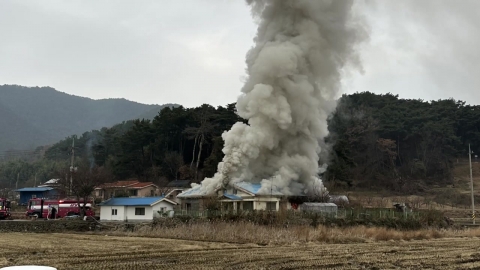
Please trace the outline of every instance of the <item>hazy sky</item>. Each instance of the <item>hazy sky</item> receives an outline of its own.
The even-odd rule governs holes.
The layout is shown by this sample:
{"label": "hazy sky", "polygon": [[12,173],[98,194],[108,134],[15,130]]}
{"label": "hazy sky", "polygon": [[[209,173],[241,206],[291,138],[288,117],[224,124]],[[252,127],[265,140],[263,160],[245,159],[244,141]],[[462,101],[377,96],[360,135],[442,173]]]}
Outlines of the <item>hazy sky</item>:
{"label": "hazy sky", "polygon": [[[0,0],[0,84],[16,84],[30,86],[51,86],[62,92],[95,98],[121,97],[144,103],[179,103],[188,107],[202,104],[223,105],[236,101],[245,75],[245,54],[253,44],[256,27],[243,0],[194,0],[172,1],[114,0],[110,1],[76,0],[67,1],[41,0]],[[406,98],[420,98],[428,100],[452,97],[480,105],[480,76],[476,74],[480,71],[480,15],[480,1],[429,0],[379,1],[366,0],[357,7],[370,26],[370,40],[360,48],[364,72],[345,77],[344,92],[370,91],[378,93],[394,93]]]}

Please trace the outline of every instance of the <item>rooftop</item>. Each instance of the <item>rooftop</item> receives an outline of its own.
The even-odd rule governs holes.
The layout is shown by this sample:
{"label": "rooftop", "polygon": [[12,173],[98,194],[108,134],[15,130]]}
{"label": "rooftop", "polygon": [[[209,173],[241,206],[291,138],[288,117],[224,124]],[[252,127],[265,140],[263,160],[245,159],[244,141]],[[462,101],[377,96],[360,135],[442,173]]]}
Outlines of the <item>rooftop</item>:
{"label": "rooftop", "polygon": [[[239,182],[232,185],[237,188],[245,191],[252,194],[257,195],[272,195],[281,196],[284,194],[283,193],[276,191],[275,188],[270,192],[270,189],[269,191],[260,193],[261,185],[260,183],[240,182]],[[180,198],[185,197],[183,198],[192,197],[200,197],[210,195],[205,191],[201,190],[201,185],[199,185],[185,191],[179,195],[177,196]]]}
{"label": "rooftop", "polygon": [[242,200],[242,198],[236,195],[230,194],[226,194],[228,193],[222,195],[229,199],[234,200]]}
{"label": "rooftop", "polygon": [[160,201],[165,199],[166,200],[164,196],[159,196],[161,197],[150,197],[132,198],[128,198],[124,197],[120,198],[112,198],[99,204],[101,206],[150,206]]}
{"label": "rooftop", "polygon": [[277,189],[275,188],[274,187],[270,193],[270,191],[261,193],[260,194],[261,184],[259,183],[239,182],[234,184],[235,187],[243,189],[253,194],[258,195],[280,195],[280,196],[284,194],[275,190]]}
{"label": "rooftop", "polygon": [[109,188],[143,188],[151,185],[155,185],[151,182],[141,182],[137,180],[124,180],[122,181],[118,181],[110,183],[105,183],[96,187],[96,189]]}
{"label": "rooftop", "polygon": [[135,188],[139,189],[144,188],[150,186],[157,186],[151,182],[138,182],[132,185],[128,186],[128,188]]}
{"label": "rooftop", "polygon": [[167,185],[167,187],[182,187],[186,188],[190,187],[191,180],[176,180],[169,182]]}
{"label": "rooftop", "polygon": [[48,187],[27,187],[19,189],[15,190],[18,192],[42,192],[51,190],[54,188]]}

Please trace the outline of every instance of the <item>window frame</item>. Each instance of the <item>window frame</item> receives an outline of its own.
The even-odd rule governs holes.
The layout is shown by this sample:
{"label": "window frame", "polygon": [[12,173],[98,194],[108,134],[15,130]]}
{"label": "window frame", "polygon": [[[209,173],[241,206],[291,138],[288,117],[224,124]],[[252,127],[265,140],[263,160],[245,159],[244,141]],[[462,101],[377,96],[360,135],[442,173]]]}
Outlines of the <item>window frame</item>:
{"label": "window frame", "polygon": [[277,202],[266,202],[266,210],[269,211],[277,211]]}
{"label": "window frame", "polygon": [[135,216],[145,216],[145,207],[135,207]]}

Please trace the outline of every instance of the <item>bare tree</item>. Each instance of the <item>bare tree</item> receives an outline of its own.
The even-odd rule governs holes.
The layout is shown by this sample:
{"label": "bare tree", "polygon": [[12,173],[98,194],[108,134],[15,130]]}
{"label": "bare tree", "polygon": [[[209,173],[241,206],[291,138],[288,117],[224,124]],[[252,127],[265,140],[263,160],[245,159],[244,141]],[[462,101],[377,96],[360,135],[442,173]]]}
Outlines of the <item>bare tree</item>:
{"label": "bare tree", "polygon": [[[110,182],[113,178],[109,171],[102,167],[95,166],[91,167],[86,164],[81,164],[76,171],[72,172],[69,170],[64,170],[58,173],[58,176],[60,187],[64,189],[65,193],[71,196],[76,198],[78,202],[80,217],[81,215],[82,219],[86,212],[86,204],[90,198],[91,198],[96,186],[106,182]],[[83,201],[83,204],[79,203]]]}

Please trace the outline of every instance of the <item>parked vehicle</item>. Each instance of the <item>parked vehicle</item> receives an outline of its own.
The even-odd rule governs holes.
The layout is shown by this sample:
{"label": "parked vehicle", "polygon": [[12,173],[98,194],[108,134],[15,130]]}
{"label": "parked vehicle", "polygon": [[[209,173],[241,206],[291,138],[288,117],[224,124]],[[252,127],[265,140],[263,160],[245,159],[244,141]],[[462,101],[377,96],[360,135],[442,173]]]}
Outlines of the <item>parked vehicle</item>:
{"label": "parked vehicle", "polygon": [[[59,200],[55,199],[43,199],[38,198],[34,199],[30,199],[27,206],[26,216],[30,217],[54,219],[59,218],[70,216],[79,216],[80,212],[79,202],[75,199],[63,199]],[[87,201],[85,208],[85,216],[94,216],[95,214],[92,208],[92,201]],[[83,206],[83,202],[81,200],[80,206]]]}
{"label": "parked vehicle", "polygon": [[0,198],[0,219],[6,219],[11,218],[11,202],[8,200],[4,198]]}

